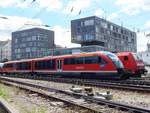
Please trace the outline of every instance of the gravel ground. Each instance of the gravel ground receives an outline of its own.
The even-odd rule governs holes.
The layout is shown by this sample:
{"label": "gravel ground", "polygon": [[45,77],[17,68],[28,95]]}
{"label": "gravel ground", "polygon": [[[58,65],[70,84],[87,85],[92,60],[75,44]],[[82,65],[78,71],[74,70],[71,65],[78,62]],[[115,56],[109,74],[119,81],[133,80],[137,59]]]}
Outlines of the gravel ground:
{"label": "gravel ground", "polygon": [[75,107],[68,106],[66,105],[62,102],[50,99],[46,99],[41,97],[34,93],[28,92],[26,92],[23,90],[18,89],[18,88],[6,86],[2,84],[0,84],[0,86],[1,92],[4,92],[3,94],[1,93],[0,96],[1,96],[7,101],[8,101],[10,105],[11,105],[18,110],[19,110],[20,113],[91,113],[86,110],[85,110]]}
{"label": "gravel ground", "polygon": [[[142,93],[134,91],[130,91],[120,90],[111,89],[101,88],[93,87],[95,92],[103,92],[101,93],[108,91],[110,91],[113,95],[113,99],[112,101],[123,103],[130,104],[136,106],[142,107],[150,109],[150,98],[149,93]],[[55,88],[63,90],[67,90],[71,88],[72,84],[59,83],[46,81],[34,80],[34,83],[47,86],[48,87]],[[28,79],[24,80],[27,82],[31,82],[32,81],[33,83],[33,80],[26,80]],[[85,86],[80,86],[76,85],[76,87],[83,87]]]}
{"label": "gravel ground", "polygon": [[[65,104],[62,102],[51,99],[47,99],[43,98],[37,94],[35,93],[28,92],[23,90],[21,90],[15,87],[6,86],[2,84],[0,84],[0,89],[8,89],[4,91],[6,95],[4,96],[7,101],[14,107],[22,113],[91,113],[90,111],[81,109],[77,107],[69,106]],[[101,106],[93,103],[91,106],[89,103],[89,107],[90,107],[94,108],[103,113],[129,113],[127,112],[111,108],[109,108],[106,106]],[[76,102],[80,102],[81,104],[85,104],[88,105],[88,103],[85,103],[82,98],[81,101],[80,100],[76,100]],[[61,97],[65,99],[65,98],[68,99],[62,95],[58,95]],[[54,94],[55,96],[59,94]],[[73,102],[73,99],[72,100]]]}
{"label": "gravel ground", "polygon": [[147,69],[149,74],[150,74],[150,67],[146,66],[145,68]]}

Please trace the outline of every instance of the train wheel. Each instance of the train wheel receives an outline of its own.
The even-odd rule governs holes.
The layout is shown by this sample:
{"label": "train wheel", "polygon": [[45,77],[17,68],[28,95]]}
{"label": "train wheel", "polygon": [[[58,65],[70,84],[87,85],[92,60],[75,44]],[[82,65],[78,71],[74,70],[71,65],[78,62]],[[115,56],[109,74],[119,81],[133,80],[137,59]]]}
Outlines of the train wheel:
{"label": "train wheel", "polygon": [[130,78],[130,74],[122,74],[121,76],[120,74],[120,79],[123,80],[129,79]]}

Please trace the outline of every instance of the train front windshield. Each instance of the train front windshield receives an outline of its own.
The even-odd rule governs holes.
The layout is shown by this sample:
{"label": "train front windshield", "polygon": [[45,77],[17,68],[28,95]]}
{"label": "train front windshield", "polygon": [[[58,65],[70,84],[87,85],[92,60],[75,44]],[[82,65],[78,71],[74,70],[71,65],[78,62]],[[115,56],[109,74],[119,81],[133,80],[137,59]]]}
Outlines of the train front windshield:
{"label": "train front windshield", "polygon": [[142,57],[141,59],[140,56],[139,57],[136,53],[132,53],[136,61],[142,61]]}
{"label": "train front windshield", "polygon": [[118,68],[124,68],[122,63],[116,55],[110,52],[104,51],[102,53],[109,57],[113,62],[116,66]]}

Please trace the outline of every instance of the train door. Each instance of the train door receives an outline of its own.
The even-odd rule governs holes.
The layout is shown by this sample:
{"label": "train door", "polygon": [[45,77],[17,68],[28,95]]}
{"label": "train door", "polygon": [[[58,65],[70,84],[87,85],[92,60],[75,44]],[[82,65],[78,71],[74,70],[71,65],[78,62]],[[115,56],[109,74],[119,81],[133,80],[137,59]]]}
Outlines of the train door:
{"label": "train door", "polygon": [[57,61],[57,71],[60,72],[62,71],[62,61],[63,60],[59,59]]}

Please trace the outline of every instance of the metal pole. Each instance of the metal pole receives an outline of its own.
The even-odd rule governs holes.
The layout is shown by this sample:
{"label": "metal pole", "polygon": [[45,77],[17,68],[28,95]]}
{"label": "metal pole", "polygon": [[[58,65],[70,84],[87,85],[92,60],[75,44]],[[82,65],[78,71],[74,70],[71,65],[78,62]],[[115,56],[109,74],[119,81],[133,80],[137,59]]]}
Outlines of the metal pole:
{"label": "metal pole", "polygon": [[2,61],[2,47],[1,49],[1,63]]}

